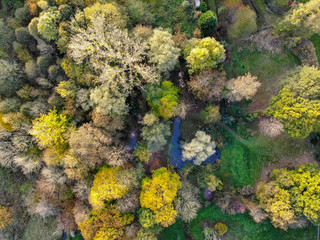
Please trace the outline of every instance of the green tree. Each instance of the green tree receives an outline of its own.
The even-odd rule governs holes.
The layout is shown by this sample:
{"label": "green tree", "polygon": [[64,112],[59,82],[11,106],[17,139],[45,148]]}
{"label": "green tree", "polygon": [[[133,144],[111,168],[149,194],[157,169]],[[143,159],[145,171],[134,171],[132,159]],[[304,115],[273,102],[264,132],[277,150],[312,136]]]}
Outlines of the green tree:
{"label": "green tree", "polygon": [[284,18],[278,21],[274,28],[276,34],[282,37],[292,39],[296,37],[301,38],[308,38],[312,35],[320,33],[320,11],[319,13],[320,2],[317,0],[311,0],[306,3],[299,3],[294,7],[286,14]]}
{"label": "green tree", "polygon": [[168,119],[174,116],[175,114],[175,110],[178,105],[179,97],[179,92],[180,92],[179,88],[175,87],[172,82],[168,81],[163,81],[160,87],[156,85],[152,84],[145,87],[146,93],[146,98],[149,104],[152,108],[152,110],[155,114],[164,118],[164,119]]}
{"label": "green tree", "polygon": [[61,14],[56,7],[52,7],[45,11],[40,14],[38,25],[38,31],[39,33],[44,39],[49,40],[57,40],[58,38],[58,31],[59,23],[61,20]]}
{"label": "green tree", "polygon": [[153,153],[162,149],[167,144],[167,140],[170,135],[171,135],[170,131],[170,127],[169,123],[160,123],[156,122],[156,123],[150,126],[143,126],[141,135],[146,142],[148,150],[152,153]]}
{"label": "green tree", "polygon": [[178,61],[178,60],[180,53],[180,49],[174,46],[174,41],[172,40],[172,36],[173,35],[168,32],[160,28],[153,31],[153,35],[149,40],[150,49],[149,54],[150,62],[156,64],[158,69],[162,72],[167,73],[172,70],[173,70]]}
{"label": "green tree", "polygon": [[316,163],[301,165],[295,167],[295,170],[279,169],[274,169],[271,174],[272,181],[268,183],[260,182],[257,189],[257,197],[260,204],[265,210],[275,226],[286,230],[289,224],[297,222],[299,217],[304,216],[314,224],[318,225],[320,221],[320,209],[318,203],[320,200],[320,195],[318,194],[320,187],[320,172]]}
{"label": "green tree", "polygon": [[16,91],[20,89],[23,85],[23,73],[21,69],[21,66],[14,62],[9,61],[1,59],[0,60],[0,95],[6,97],[10,97],[14,95]]}
{"label": "green tree", "polygon": [[320,90],[319,86],[320,76],[320,71],[314,67],[309,67],[305,66],[290,73],[284,78],[284,87],[277,96],[271,99],[269,108],[266,110],[266,114],[280,120],[284,125],[285,130],[290,136],[303,138],[308,136],[312,132],[319,131],[320,107],[320,102],[319,98]]}
{"label": "green tree", "polygon": [[216,27],[218,23],[218,20],[216,14],[210,10],[202,14],[201,15],[199,19],[199,23],[201,31],[203,37],[212,37],[213,34]]}
{"label": "green tree", "polygon": [[192,38],[194,39],[189,40],[184,53],[185,54],[189,69],[189,73],[192,74],[196,72],[201,71],[208,68],[216,68],[219,63],[224,61],[225,57],[225,50],[223,46],[217,41],[213,38],[207,37],[206,38],[200,39]]}

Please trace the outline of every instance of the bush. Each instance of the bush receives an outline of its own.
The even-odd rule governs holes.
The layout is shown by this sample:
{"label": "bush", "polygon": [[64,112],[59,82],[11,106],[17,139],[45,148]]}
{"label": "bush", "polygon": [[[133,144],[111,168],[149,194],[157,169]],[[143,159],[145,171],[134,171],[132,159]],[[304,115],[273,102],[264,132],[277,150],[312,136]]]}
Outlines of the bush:
{"label": "bush", "polygon": [[217,235],[221,236],[225,234],[228,230],[228,227],[224,224],[220,222],[219,222],[215,224],[214,229],[217,234]]}
{"label": "bush", "polygon": [[214,31],[218,23],[217,15],[210,10],[201,15],[199,19],[199,23],[201,31],[203,37],[212,37],[212,36],[214,33]]}
{"label": "bush", "polygon": [[199,6],[200,12],[201,10],[204,14],[208,9],[206,8],[208,8],[206,3],[205,2],[201,2],[200,7]]}
{"label": "bush", "polygon": [[26,62],[32,60],[32,56],[29,52],[26,47],[25,47],[21,44],[17,42],[15,42],[13,43],[14,49],[15,51],[18,56],[17,56],[19,60],[23,61],[21,62]]}
{"label": "bush", "polygon": [[133,26],[139,23],[139,24],[148,25],[153,25],[154,21],[155,21],[154,17],[148,8],[148,3],[140,1],[141,0],[130,0],[128,1],[127,2],[127,8],[129,16],[131,23]]}
{"label": "bush", "polygon": [[154,226],[156,224],[154,218],[152,211],[146,208],[140,208],[138,212],[139,216],[139,221],[142,226],[142,227],[147,228]]}
{"label": "bush", "polygon": [[228,29],[228,34],[233,38],[240,38],[248,35],[256,31],[257,30],[256,15],[254,11],[249,7],[243,7],[238,10],[235,15],[236,19],[236,21],[230,29]]}

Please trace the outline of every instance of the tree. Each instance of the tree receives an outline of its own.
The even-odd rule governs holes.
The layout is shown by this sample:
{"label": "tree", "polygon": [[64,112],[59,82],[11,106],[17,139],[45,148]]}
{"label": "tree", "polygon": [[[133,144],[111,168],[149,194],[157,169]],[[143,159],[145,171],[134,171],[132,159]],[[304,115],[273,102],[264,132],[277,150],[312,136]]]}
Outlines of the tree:
{"label": "tree", "polygon": [[130,159],[131,155],[129,154],[128,149],[121,145],[116,144],[116,143],[112,137],[112,135],[101,128],[94,127],[92,123],[86,123],[88,124],[83,124],[80,128],[72,132],[70,136],[69,142],[72,154],[81,159],[81,163],[86,166],[95,167],[107,163],[110,165],[116,165],[120,166],[129,159]]}
{"label": "tree", "polygon": [[167,140],[171,133],[170,132],[170,125],[167,123],[157,123],[156,121],[156,123],[150,126],[143,126],[141,135],[146,142],[148,150],[152,153],[153,153],[160,150],[167,144]]}
{"label": "tree", "polygon": [[169,32],[159,28],[160,29],[156,29],[153,31],[153,35],[149,40],[150,50],[148,54],[150,59],[150,63],[155,63],[160,71],[160,72],[167,73],[172,70],[173,70],[178,61],[178,60],[180,53],[180,49],[174,46],[174,41],[172,40],[172,36]]}
{"label": "tree", "polygon": [[258,80],[257,82],[257,77],[253,76],[249,73],[245,74],[247,75],[237,77],[232,79],[227,82],[226,87],[229,91],[230,92],[227,92],[225,97],[229,102],[240,101],[244,99],[249,100],[256,94],[257,90],[261,85],[261,84]]}
{"label": "tree", "polygon": [[212,69],[206,69],[190,77],[190,79],[187,83],[189,88],[193,94],[194,94],[200,99],[206,101],[213,101],[220,100],[223,89],[224,89],[227,78],[226,77],[226,72]]}
{"label": "tree", "polygon": [[232,27],[228,30],[228,34],[233,38],[240,38],[248,35],[251,34],[257,30],[257,26],[256,19],[257,17],[254,11],[249,7],[239,7],[241,8],[237,10],[235,14],[235,22]]}
{"label": "tree", "polygon": [[101,113],[102,114],[109,114],[126,115],[128,112],[128,107],[126,103],[127,94],[119,91],[118,92],[117,88],[113,89],[107,84],[104,84],[98,87],[97,87],[91,91],[90,98],[97,112]]}
{"label": "tree", "polygon": [[213,38],[208,37],[201,39],[192,38],[188,43],[185,49],[185,54],[189,69],[189,73],[192,74],[196,72],[201,71],[208,68],[216,68],[219,63],[224,61],[225,57],[225,50],[223,46],[217,41]]}
{"label": "tree", "polygon": [[59,23],[61,20],[61,14],[56,7],[52,7],[48,9],[48,10],[41,13],[39,18],[38,27],[38,31],[41,37],[42,36],[44,39],[49,40],[57,40],[58,38],[58,31]]}
{"label": "tree", "polygon": [[296,223],[298,221],[298,217],[304,216],[314,224],[318,225],[320,221],[320,210],[317,202],[320,202],[319,194],[317,193],[320,185],[320,172],[316,163],[301,165],[295,167],[295,170],[279,169],[274,169],[270,175],[272,181],[268,183],[261,182],[258,184],[257,195],[260,204],[265,210],[275,226],[280,228],[287,229],[288,225],[292,223]]}
{"label": "tree", "polygon": [[71,37],[68,47],[68,56],[73,59],[79,64],[86,60],[99,76],[98,81],[103,83],[104,87],[116,91],[123,93],[128,93],[132,90],[134,86],[140,86],[144,83],[155,83],[159,82],[159,76],[152,67],[148,66],[144,63],[147,49],[148,48],[147,43],[138,37],[129,35],[128,31],[120,28],[110,22],[106,22],[103,15],[97,15],[94,22],[86,29],[75,27],[74,31],[78,33]]}
{"label": "tree", "polygon": [[162,168],[155,170],[152,175],[152,179],[147,177],[142,180],[142,188],[140,198],[140,203],[142,208],[148,208],[153,211],[154,215],[155,222],[160,224],[165,227],[166,227],[174,223],[177,213],[172,204],[177,194],[178,189],[181,187],[181,183],[179,179],[180,178],[176,173],[172,173],[165,168],[163,166]]}
{"label": "tree", "polygon": [[12,215],[12,211],[8,208],[4,206],[0,206],[0,229],[6,228],[13,220]]}
{"label": "tree", "polygon": [[201,111],[201,114],[204,120],[204,123],[208,124],[213,123],[215,123],[221,120],[221,115],[219,111],[219,106],[209,105],[205,108],[206,109]]}
{"label": "tree", "polygon": [[279,94],[271,99],[269,106],[266,112],[267,115],[278,119],[282,122],[286,131],[290,136],[294,137],[303,138],[307,137],[310,133],[315,131],[319,131],[320,107],[320,100],[310,100],[298,95],[299,91],[297,93],[293,93],[288,87],[290,87],[290,83],[287,87],[284,87],[279,93]]}
{"label": "tree", "polygon": [[120,171],[122,171],[122,169],[118,167],[113,168],[107,167],[102,167],[96,175],[94,180],[93,185],[90,191],[89,200],[90,204],[92,205],[94,209],[99,210],[103,209],[105,206],[105,201],[109,201],[121,198],[129,191],[129,186],[124,185],[120,184],[117,179],[116,174]]}
{"label": "tree", "polygon": [[146,92],[146,98],[149,104],[152,108],[152,111],[157,115],[162,117],[167,120],[175,115],[175,111],[177,106],[178,106],[179,96],[179,92],[180,92],[179,88],[175,87],[172,82],[168,81],[163,81],[160,87],[156,85],[151,84],[146,86],[145,88]]}
{"label": "tree", "polygon": [[152,155],[152,154],[148,149],[146,144],[144,143],[140,143],[136,148],[133,153],[135,157],[137,157],[138,160],[142,162],[148,163],[150,158]]}
{"label": "tree", "polygon": [[199,19],[199,23],[201,31],[203,37],[212,37],[212,36],[214,33],[214,31],[218,23],[217,15],[210,10],[202,14],[201,15]]}
{"label": "tree", "polygon": [[111,22],[119,26],[123,27],[127,24],[126,23],[121,13],[117,7],[113,4],[111,3],[101,4],[97,2],[91,6],[84,9],[84,15],[86,19],[89,23],[89,25],[93,23],[95,21],[96,17],[97,16],[101,16],[103,17],[105,22]]}
{"label": "tree", "polygon": [[105,240],[103,239],[114,240],[119,239],[124,233],[125,226],[131,223],[134,219],[134,215],[130,214],[124,214],[117,210],[115,206],[109,203],[104,209],[91,211],[89,218],[80,223],[79,228],[85,240]]}
{"label": "tree", "polygon": [[20,27],[15,29],[15,33],[17,41],[24,45],[28,46],[28,44],[29,46],[32,40],[34,41],[32,36],[31,36],[27,27]]}
{"label": "tree", "polygon": [[47,114],[43,114],[41,117],[34,120],[32,129],[28,132],[35,137],[39,145],[46,148],[50,148],[56,151],[62,151],[66,149],[67,145],[66,136],[69,132],[69,127],[71,126],[70,121],[67,115],[63,114],[58,114],[57,110],[53,109]]}
{"label": "tree", "polygon": [[182,149],[182,153],[183,159],[184,161],[188,161],[193,160],[193,161],[195,165],[199,165],[209,157],[215,153],[215,149],[216,145],[214,141],[212,139],[211,141],[211,136],[207,135],[205,132],[201,131],[197,131],[195,135],[195,138],[189,143],[187,143],[183,144]]}
{"label": "tree", "polygon": [[319,13],[320,2],[317,0],[311,0],[306,3],[299,3],[288,12],[282,20],[279,20],[275,26],[275,33],[282,37],[292,39],[299,38],[297,39],[304,38],[308,38],[313,35],[320,33],[320,11]]}
{"label": "tree", "polygon": [[199,189],[187,181],[183,181],[185,182],[182,182],[182,188],[178,190],[178,197],[176,201],[176,209],[178,213],[178,216],[185,222],[189,222],[194,219],[197,215],[197,211],[201,208],[201,205],[199,199]]}
{"label": "tree", "polygon": [[6,97],[10,97],[14,95],[16,91],[20,89],[23,85],[23,73],[21,69],[21,66],[14,62],[9,61],[1,59],[0,60],[0,95]]}
{"label": "tree", "polygon": [[12,46],[12,44],[15,39],[15,35],[13,30],[7,26],[7,25],[1,17],[0,22],[0,49],[7,52],[8,51],[9,51]]}

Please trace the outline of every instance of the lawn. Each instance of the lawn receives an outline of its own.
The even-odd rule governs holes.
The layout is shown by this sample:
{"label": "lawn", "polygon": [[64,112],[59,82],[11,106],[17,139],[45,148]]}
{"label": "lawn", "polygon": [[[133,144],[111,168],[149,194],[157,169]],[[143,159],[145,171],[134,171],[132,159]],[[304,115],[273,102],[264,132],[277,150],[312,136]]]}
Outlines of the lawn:
{"label": "lawn", "polygon": [[318,59],[319,65],[320,63],[320,35],[313,35],[311,38],[311,40],[313,43],[316,50],[316,52]]}
{"label": "lawn", "polygon": [[178,219],[175,224],[174,224],[163,230],[158,238],[160,240],[185,240],[184,226],[184,222],[182,220]]}
{"label": "lawn", "polygon": [[249,107],[248,112],[257,112],[266,109],[272,96],[276,95],[278,90],[278,81],[283,74],[299,65],[300,61],[288,50],[284,50],[278,54],[274,54],[265,50],[259,51],[256,45],[252,43],[251,46],[244,48],[245,44],[241,43],[240,45],[235,44],[231,45],[231,55],[230,60],[225,63],[224,68],[227,73],[227,77],[231,78],[243,75],[249,72],[253,75],[257,76],[262,85],[258,90]]}
{"label": "lawn", "polygon": [[222,240],[264,240],[305,240],[309,240],[316,239],[316,228],[311,225],[304,229],[291,229],[286,232],[280,229],[274,228],[270,222],[265,222],[261,224],[255,223],[250,215],[246,213],[242,214],[231,215],[224,213],[216,206],[209,206],[211,207],[204,208],[199,211],[197,218],[192,221],[188,224],[189,230],[191,234],[195,240],[201,240],[205,238],[202,232],[201,222],[204,220],[209,220],[214,223],[218,222],[222,222],[226,224],[229,229],[226,235],[222,237]]}

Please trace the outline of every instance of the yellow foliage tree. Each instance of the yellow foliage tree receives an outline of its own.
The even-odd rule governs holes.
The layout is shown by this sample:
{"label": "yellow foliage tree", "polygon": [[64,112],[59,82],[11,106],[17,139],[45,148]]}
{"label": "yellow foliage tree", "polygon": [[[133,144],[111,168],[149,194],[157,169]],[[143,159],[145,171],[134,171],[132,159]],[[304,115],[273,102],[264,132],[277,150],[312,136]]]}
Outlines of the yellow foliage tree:
{"label": "yellow foliage tree", "polygon": [[172,173],[165,168],[163,166],[162,168],[155,170],[152,175],[152,179],[147,177],[142,182],[142,189],[140,197],[140,201],[141,207],[150,209],[154,212],[155,216],[154,217],[157,223],[159,223],[163,226],[167,227],[175,222],[175,218],[177,214],[172,205],[173,201],[177,195],[178,190],[181,186],[180,177],[176,173]]}
{"label": "yellow foliage tree", "polygon": [[89,199],[90,204],[92,205],[94,209],[103,209],[105,205],[105,201],[109,201],[123,197],[129,190],[128,186],[120,184],[117,179],[116,174],[122,169],[118,167],[113,168],[104,166],[99,171],[95,176],[94,182],[90,192]]}

